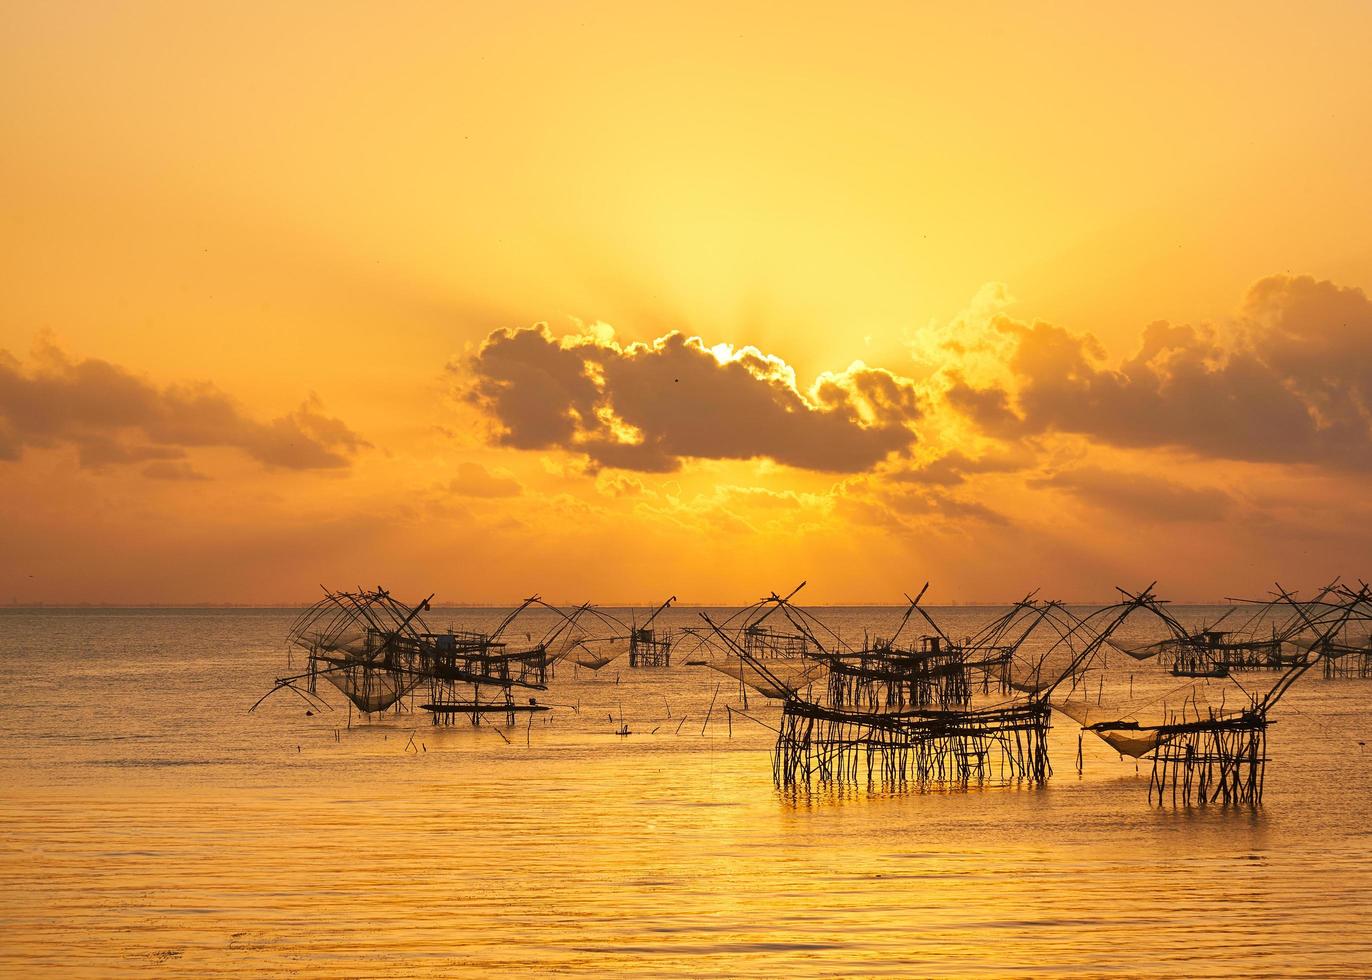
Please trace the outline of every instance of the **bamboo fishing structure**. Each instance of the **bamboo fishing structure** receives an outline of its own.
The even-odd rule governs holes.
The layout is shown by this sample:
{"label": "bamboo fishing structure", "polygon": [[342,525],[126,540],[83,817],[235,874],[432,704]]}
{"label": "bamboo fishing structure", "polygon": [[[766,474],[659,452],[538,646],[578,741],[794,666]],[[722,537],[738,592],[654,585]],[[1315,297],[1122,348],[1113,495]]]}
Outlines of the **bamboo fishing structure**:
{"label": "bamboo fishing structure", "polygon": [[1340,598],[1351,607],[1350,615],[1344,625],[1320,645],[1319,652],[1325,679],[1372,679],[1372,635],[1369,631],[1369,625],[1372,621],[1372,607],[1354,590],[1336,587]]}
{"label": "bamboo fishing structure", "polygon": [[[1119,648],[1134,658],[1142,660],[1154,657],[1176,677],[1205,678],[1224,678],[1234,671],[1282,671],[1310,657],[1308,646],[1300,643],[1300,636],[1306,627],[1298,609],[1289,608],[1283,600],[1275,599],[1262,602],[1239,602],[1217,620],[1199,629],[1185,629],[1174,623],[1173,634],[1155,643],[1131,649]],[[1244,621],[1225,631],[1218,628],[1241,608],[1249,609],[1249,614]],[[1332,584],[1301,606],[1306,609],[1319,608],[1331,593]]]}
{"label": "bamboo fishing structure", "polygon": [[[766,688],[784,693],[782,716],[773,756],[773,777],[782,786],[808,785],[812,780],[893,784],[944,784],[958,788],[998,780],[1042,784],[1052,775],[1047,743],[1053,690],[1092,658],[1130,611],[1151,597],[1147,590],[1139,597],[1126,595],[1126,601],[1078,620],[1057,603],[1045,603],[1040,610],[1031,595],[988,635],[1003,636],[1007,624],[1022,622],[1021,616],[1028,610],[1033,623],[1016,641],[1015,649],[1035,626],[1050,621],[1057,634],[1036,659],[1033,682],[1019,689],[1027,693],[988,705],[973,705],[957,691],[959,704],[950,707],[871,705],[871,682],[888,685],[884,676],[868,676],[864,689],[870,705],[858,708],[849,704],[855,674],[850,671],[822,687],[820,698],[777,675],[768,659],[753,656],[739,637],[701,614],[715,637],[741,667],[763,679]],[[773,593],[765,602],[780,610],[814,650],[813,659],[832,674],[835,663],[850,667],[856,662],[851,651],[836,650],[841,641],[830,631],[826,637],[814,616]],[[1067,651],[1064,669],[1050,676],[1045,669],[1049,653]],[[895,671],[898,661],[887,657],[881,669]],[[948,689],[931,683],[925,690]]]}
{"label": "bamboo fishing structure", "polygon": [[[717,685],[700,734],[718,713],[732,734],[735,713],[773,727],[747,713],[750,691],[780,703],[771,760],[774,781],[787,789],[826,783],[955,788],[992,784],[1043,785],[1053,774],[1048,741],[1056,710],[1127,757],[1150,761],[1149,804],[1258,806],[1263,797],[1270,711],[1304,674],[1318,666],[1326,679],[1372,677],[1372,587],[1335,582],[1305,600],[1281,588],[1263,600],[1230,600],[1236,606],[1201,626],[1183,626],[1149,587],[1084,613],[1030,593],[967,635],[954,636],[923,603],[930,584],[910,596],[895,628],[861,629],[861,642],[851,642],[795,600],[804,582],[783,596],[776,592],[719,620],[702,611],[703,629],[675,631],[662,625],[674,595],[639,618],[586,603],[563,611],[532,595],[488,629],[435,630],[427,621],[433,595],[409,606],[384,589],[329,592],[299,615],[288,631],[288,649],[306,651],[304,668],[278,679],[261,700],[287,690],[315,709],[330,710],[323,694],[335,687],[363,717],[422,710],[436,726],[529,716],[552,708],[539,700],[560,661],[596,672],[625,654],[632,670],[668,669],[684,632],[711,656],[693,660],[737,681],[743,711],[729,705],[714,711],[723,681]],[[1106,679],[1117,685],[1124,675],[1108,669],[1112,650],[1141,666],[1151,660],[1188,683],[1155,697],[1156,685],[1136,702],[1130,673],[1128,701],[1105,697]],[[1163,627],[1163,638],[1131,644],[1116,638],[1120,626],[1137,610],[1148,610]],[[1276,675],[1265,691],[1253,691],[1231,675],[1263,669]],[[629,735],[620,701],[618,735]]]}
{"label": "bamboo fishing structure", "polygon": [[653,624],[657,617],[677,599],[672,595],[656,609],[640,627],[636,625],[631,629],[629,645],[629,665],[631,669],[664,669],[671,666],[672,635],[670,631],[654,629]]}
{"label": "bamboo fishing structure", "polygon": [[[549,710],[532,697],[516,702],[514,690],[544,691],[553,665],[573,648],[578,619],[586,612],[585,606],[566,614],[533,595],[488,632],[451,630],[436,633],[421,615],[430,609],[431,595],[413,607],[403,604],[382,587],[371,591],[331,591],[299,615],[288,632],[288,646],[307,650],[305,671],[280,678],[256,705],[277,692],[289,689],[315,707],[325,707],[317,683],[322,678],[345,695],[351,704],[366,716],[411,707],[416,693],[427,694],[419,708],[430,713],[432,724],[446,725],[464,717],[478,725],[485,714],[503,715],[513,725],[516,714]],[[505,639],[511,625],[527,610],[535,605],[555,612],[554,626],[538,639],[516,646]]]}
{"label": "bamboo fishing structure", "polygon": [[[1269,713],[1300,677],[1336,647],[1335,639],[1346,632],[1351,622],[1364,619],[1369,596],[1367,585],[1355,591],[1331,585],[1310,601],[1303,602],[1279,586],[1274,598],[1264,606],[1288,612],[1295,628],[1283,630],[1283,642],[1298,648],[1281,654],[1286,669],[1265,693],[1239,691],[1247,697],[1236,709],[1201,701],[1197,687],[1182,696],[1179,708],[1165,709],[1161,721],[1144,724],[1136,717],[1093,720],[1090,707],[1063,706],[1083,722],[1083,731],[1092,731],[1124,755],[1152,760],[1148,799],[1151,804],[1257,806],[1262,801],[1267,755]],[[1199,634],[1188,631],[1160,606],[1153,603],[1148,607],[1164,621],[1178,642],[1189,642]]]}
{"label": "bamboo fishing structure", "polygon": [[[1018,646],[1026,640],[1048,608],[1039,610],[1031,594],[970,637],[955,641],[929,614],[920,602],[930,586],[927,582],[916,597],[905,596],[909,605],[891,638],[879,637],[858,650],[826,650],[818,638],[811,637],[817,652],[812,655],[828,666],[829,704],[874,710],[885,708],[957,708],[969,705],[978,686],[982,694],[1010,693],[1011,665]],[[916,612],[934,632],[901,639]],[[803,630],[808,628],[803,617],[798,624]],[[804,616],[803,609],[787,613]]]}

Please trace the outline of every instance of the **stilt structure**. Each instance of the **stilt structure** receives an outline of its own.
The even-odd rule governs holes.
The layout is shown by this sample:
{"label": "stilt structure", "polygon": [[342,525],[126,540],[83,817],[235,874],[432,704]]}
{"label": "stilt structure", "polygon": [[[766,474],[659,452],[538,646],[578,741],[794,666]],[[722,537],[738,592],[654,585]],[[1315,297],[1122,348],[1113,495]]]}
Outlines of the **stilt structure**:
{"label": "stilt structure", "polygon": [[815,651],[806,632],[769,626],[766,621],[777,611],[786,608],[789,602],[807,583],[802,582],[784,599],[774,593],[756,607],[757,614],[746,621],[740,631],[743,651],[754,660],[780,660],[804,658]]}
{"label": "stilt structure", "polygon": [[[1308,645],[1299,641],[1305,627],[1302,617],[1279,599],[1267,602],[1242,602],[1234,606],[1216,621],[1199,629],[1176,628],[1181,631],[1154,643],[1129,648],[1118,644],[1116,648],[1141,661],[1155,657],[1175,676],[1195,678],[1224,678],[1234,671],[1282,671],[1309,658]],[[1218,627],[1241,609],[1249,610],[1243,621],[1227,631]],[[1301,608],[1318,609],[1330,594],[1332,584]]]}
{"label": "stilt structure", "polygon": [[1322,652],[1323,674],[1325,679],[1363,679],[1372,678],[1372,636],[1356,645],[1344,644],[1332,644]]}
{"label": "stilt structure", "polygon": [[629,650],[629,665],[631,669],[655,668],[662,669],[670,667],[671,661],[672,636],[670,631],[655,629],[653,625],[658,616],[676,600],[676,596],[671,596],[649,616],[642,626],[635,625],[630,633]]}
{"label": "stilt structure", "polygon": [[[829,672],[828,703],[832,706],[861,708],[866,710],[937,707],[947,709],[969,706],[975,692],[1010,694],[1010,666],[1017,649],[1038,624],[1050,607],[1035,602],[1031,594],[967,639],[956,640],[949,636],[919,603],[929,588],[928,582],[916,597],[905,596],[910,604],[891,638],[878,638],[858,651],[825,650],[824,644],[812,636],[817,653],[811,655],[825,663]],[[902,639],[916,612],[934,632]],[[807,628],[803,618],[797,625]]]}
{"label": "stilt structure", "polygon": [[[728,649],[740,667],[763,680],[766,687],[784,693],[782,717],[773,756],[773,776],[782,787],[808,785],[812,780],[853,782],[864,780],[885,785],[936,784],[960,787],[991,781],[1041,783],[1051,776],[1047,739],[1051,718],[1050,699],[1056,686],[1089,662],[1115,628],[1142,599],[1130,596],[1128,601],[1078,621],[1057,604],[1046,604],[1034,622],[1054,622],[1058,634],[1037,657],[1037,684],[1024,696],[993,704],[952,707],[861,707],[832,703],[836,691],[846,702],[854,684],[851,671],[833,681],[834,664],[853,666],[854,657],[831,649],[816,655],[816,662],[831,672],[819,698],[801,692],[773,670],[773,662],[752,656],[736,634],[725,630],[701,613],[719,643]],[[821,640],[812,627],[813,618],[774,595],[770,601],[786,609],[788,619],[815,645]],[[1050,654],[1064,652],[1062,671],[1050,677],[1043,668]],[[1020,622],[1025,608],[1036,611],[1030,598],[1000,624]],[[870,685],[860,688],[868,698],[874,689]]]}
{"label": "stilt structure", "polygon": [[[1350,589],[1338,589],[1340,598],[1351,607],[1351,612],[1344,626],[1321,645],[1319,652],[1323,670],[1323,676],[1327,679],[1372,679],[1372,635],[1369,631],[1369,625],[1372,621],[1372,605],[1360,598],[1358,593]],[[1359,584],[1366,588],[1366,583]]]}
{"label": "stilt structure", "polygon": [[[515,702],[514,689],[545,690],[552,667],[570,648],[570,631],[576,626],[577,614],[569,615],[532,596],[509,614],[490,632],[467,630],[425,634],[430,656],[423,668],[429,699],[418,707],[430,713],[434,725],[451,725],[463,717],[478,725],[485,714],[503,714],[510,725],[518,712],[547,710],[531,697],[524,703]],[[537,606],[558,613],[557,623],[538,640],[513,647],[506,638],[512,625],[530,608]]]}
{"label": "stilt structure", "polygon": [[[315,707],[328,707],[319,695],[318,681],[322,678],[341,691],[358,710],[368,716],[391,709],[400,712],[420,690],[428,697],[417,707],[430,713],[433,724],[452,724],[457,718],[469,718],[475,725],[487,714],[503,715],[511,725],[517,713],[548,710],[533,697],[517,702],[513,690],[545,690],[551,667],[569,650],[580,610],[568,615],[532,596],[507,616],[491,632],[461,631],[434,632],[422,618],[433,596],[410,608],[380,588],[372,591],[342,592],[325,591],[325,597],[300,614],[288,633],[288,645],[308,651],[305,671],[279,679],[264,698],[285,689],[294,692]],[[523,612],[536,605],[557,613],[555,623],[541,638],[516,647],[504,639],[507,630]]]}
{"label": "stilt structure", "polygon": [[594,671],[599,671],[628,653],[630,668],[669,667],[673,638],[670,631],[654,627],[655,619],[676,600],[674,595],[649,615],[644,627],[633,626],[602,608],[587,603],[566,614],[574,619],[574,626],[565,640],[568,648],[565,658],[578,666]]}
{"label": "stilt structure", "polygon": [[[737,681],[743,698],[752,690],[770,699],[783,701],[808,691],[826,677],[826,667],[816,656],[820,649],[813,630],[797,628],[790,600],[807,584],[803,581],[784,598],[774,592],[767,597],[732,614],[719,624],[705,617],[708,628],[683,631],[693,638],[698,649],[711,655],[686,662],[709,667]],[[756,671],[747,666],[751,662],[766,663],[766,671]],[[784,610],[783,622],[769,621],[776,613]]]}
{"label": "stilt structure", "polygon": [[[1262,802],[1270,711],[1308,669],[1324,658],[1353,622],[1362,621],[1370,593],[1365,583],[1358,592],[1329,586],[1310,602],[1301,602],[1281,588],[1269,606],[1280,607],[1296,623],[1282,642],[1298,648],[1283,651],[1284,671],[1267,692],[1255,693],[1238,686],[1221,688],[1220,704],[1214,704],[1214,694],[1196,684],[1172,695],[1173,708],[1143,705],[1161,718],[1150,721],[1143,710],[1123,712],[1118,708],[1093,707],[1089,702],[1064,703],[1061,708],[1125,756],[1151,759],[1153,764],[1149,784],[1149,803],[1189,806],[1196,804],[1256,806]],[[1187,630],[1157,604],[1148,607],[1165,622],[1179,644],[1190,643],[1198,634]],[[1239,706],[1227,709],[1226,701],[1232,696]]]}
{"label": "stilt structure", "polygon": [[780,732],[773,752],[773,772],[778,784],[789,786],[819,781],[856,782],[894,786],[906,784],[940,784],[955,787],[992,782],[1044,782],[1052,772],[1047,753],[1048,709],[1044,703],[1015,704],[976,711],[911,710],[879,712],[839,709],[796,699],[784,703]]}

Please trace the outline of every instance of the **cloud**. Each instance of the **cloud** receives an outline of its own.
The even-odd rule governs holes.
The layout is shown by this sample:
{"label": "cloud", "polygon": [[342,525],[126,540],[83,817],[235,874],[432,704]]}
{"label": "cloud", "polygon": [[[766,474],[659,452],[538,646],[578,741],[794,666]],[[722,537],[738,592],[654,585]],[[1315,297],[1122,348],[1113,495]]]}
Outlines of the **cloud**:
{"label": "cloud", "polygon": [[593,468],[608,467],[645,472],[674,472],[687,459],[768,459],[797,468],[833,472],[865,472],[892,454],[904,454],[917,441],[913,425],[920,415],[920,400],[913,381],[857,362],[843,372],[822,374],[807,392],[799,389],[794,371],[785,361],[751,347],[707,346],[703,340],[672,331],[650,343],[618,344],[608,328],[559,340],[542,326],[492,332],[474,355],[449,370],[463,377],[467,396],[497,424],[496,443],[522,449],[560,449],[585,455]]}
{"label": "cloud", "polygon": [[195,470],[190,464],[183,460],[159,460],[150,463],[141,470],[142,474],[151,479],[178,481],[202,481],[210,478]]}
{"label": "cloud", "polygon": [[1153,521],[1204,522],[1220,520],[1232,509],[1233,499],[1227,494],[1215,488],[1194,488],[1167,479],[1134,472],[1113,471],[1095,467],[1084,467],[1029,480],[1030,486],[1061,490],[1090,505]]}
{"label": "cloud", "polygon": [[[325,415],[317,398],[311,396],[292,413],[263,422],[249,417],[235,400],[212,385],[203,383],[157,386],[119,366],[99,359],[72,360],[48,340],[41,340],[34,351],[34,363],[27,367],[7,351],[0,351],[0,459],[17,460],[28,447],[76,446],[80,466],[91,468],[142,462],[168,462],[183,458],[190,447],[234,447],[266,465],[290,470],[347,468],[353,455],[367,444],[342,421]],[[150,467],[153,475],[163,479],[172,469]]]}
{"label": "cloud", "polygon": [[978,526],[1007,526],[1009,522],[1005,515],[978,501],[952,496],[942,487],[930,487],[905,484],[894,487],[873,486],[871,481],[850,483],[833,495],[834,512],[848,524],[880,528],[906,535],[920,535],[930,533],[962,533],[972,531]]}
{"label": "cloud", "polygon": [[495,475],[479,463],[463,462],[458,465],[458,476],[445,487],[451,495],[480,498],[507,498],[521,495],[523,491],[522,485],[512,477]]}
{"label": "cloud", "polygon": [[992,452],[973,459],[957,449],[947,454],[914,467],[892,471],[884,478],[899,483],[911,483],[938,486],[953,486],[966,482],[968,475],[1017,472],[1033,465],[1034,461],[1032,455],[1026,451],[1012,452]]}
{"label": "cloud", "polygon": [[[881,494],[879,500],[896,513],[916,518],[940,517],[950,521],[971,521],[995,525],[1003,525],[1009,522],[1004,515],[977,501],[958,498],[940,490],[906,488],[896,492]],[[916,526],[923,526],[924,521],[919,521]]]}
{"label": "cloud", "polygon": [[988,433],[1004,438],[1055,431],[1080,434],[1107,445],[1138,448],[1175,447],[1206,457],[1259,462],[1306,463],[1357,471],[1372,468],[1372,303],[1364,292],[1307,277],[1274,276],[1261,280],[1249,292],[1234,330],[1222,337],[1207,328],[1156,322],[1144,328],[1137,352],[1114,368],[1106,364],[1104,352],[1094,338],[1040,322],[1026,324],[998,314],[990,322],[1005,342],[1004,364],[1009,377],[979,385],[967,380],[955,364],[947,373],[946,401]]}
{"label": "cloud", "polygon": [[97,469],[112,464],[134,463],[151,460],[158,461],[171,461],[183,459],[185,451],[179,447],[150,445],[127,444],[96,433],[88,433],[78,444],[78,462],[85,468]]}
{"label": "cloud", "polygon": [[603,474],[596,480],[596,490],[603,495],[615,498],[639,498],[648,493],[648,489],[642,481],[632,476]]}

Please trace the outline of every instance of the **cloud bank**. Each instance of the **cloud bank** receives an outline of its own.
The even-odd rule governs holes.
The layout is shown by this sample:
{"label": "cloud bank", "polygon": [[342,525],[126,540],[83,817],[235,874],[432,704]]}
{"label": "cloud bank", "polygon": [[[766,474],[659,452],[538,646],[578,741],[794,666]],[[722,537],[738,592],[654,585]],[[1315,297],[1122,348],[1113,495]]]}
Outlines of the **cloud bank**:
{"label": "cloud bank", "polygon": [[187,465],[170,465],[184,458],[188,449],[200,447],[232,447],[269,467],[296,470],[340,469],[348,466],[352,457],[367,444],[342,421],[324,414],[317,399],[310,397],[291,413],[264,422],[250,417],[232,397],[207,382],[159,387],[117,365],[98,359],[72,360],[49,341],[37,347],[33,364],[27,367],[7,351],[0,351],[0,460],[19,460],[26,449],[74,445],[81,466],[94,469],[117,464],[147,463],[144,474],[157,479],[196,479],[199,475]]}
{"label": "cloud bank", "polygon": [[913,425],[922,412],[915,383],[892,373],[857,363],[840,373],[825,373],[807,390],[802,391],[789,364],[751,347],[707,346],[702,339],[672,332],[651,342],[620,346],[607,331],[558,339],[541,326],[492,332],[474,355],[449,368],[460,379],[467,396],[495,422],[497,444],[522,449],[558,449],[584,454],[592,466],[651,472],[674,472],[688,459],[766,459],[797,468],[838,473],[866,472],[891,455],[906,453],[917,441]]}
{"label": "cloud bank", "polygon": [[1004,342],[1008,380],[978,385],[951,368],[946,401],[989,434],[1003,438],[1058,432],[1084,435],[1100,443],[1123,448],[1173,447],[1205,457],[1255,462],[1300,463],[1355,470],[1372,469],[1372,303],[1364,292],[1308,277],[1271,276],[1250,289],[1234,331],[1221,339],[1212,329],[1158,322],[1146,326],[1135,354],[1112,368],[1095,338],[1041,322],[1026,324],[1000,314],[991,323]]}

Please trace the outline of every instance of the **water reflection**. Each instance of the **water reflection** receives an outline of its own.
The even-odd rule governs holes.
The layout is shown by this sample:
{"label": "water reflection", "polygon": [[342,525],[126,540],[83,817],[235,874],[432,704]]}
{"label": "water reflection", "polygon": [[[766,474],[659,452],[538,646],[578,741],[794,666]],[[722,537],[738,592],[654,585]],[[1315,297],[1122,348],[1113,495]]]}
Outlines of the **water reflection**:
{"label": "water reflection", "polygon": [[[977,787],[964,791],[820,786],[780,793],[771,780],[772,733],[761,725],[702,721],[718,682],[690,669],[559,674],[547,699],[570,706],[499,736],[491,728],[434,728],[407,714],[347,730],[346,712],[309,716],[285,699],[251,716],[244,711],[280,668],[286,613],[43,613],[0,618],[0,682],[11,695],[0,718],[0,971],[336,974],[505,972],[674,976],[977,975],[1187,975],[1305,971],[1318,975],[1364,973],[1372,943],[1354,924],[1372,911],[1372,871],[1363,857],[1372,768],[1357,749],[1369,688],[1354,682],[1310,682],[1297,689],[1273,734],[1266,805],[1260,810],[1149,808],[1145,777],[1101,747],[1087,746],[1083,776],[1075,774],[1076,731],[1064,722],[1049,733],[1056,775],[1045,787]],[[754,698],[748,713],[774,724],[777,709]],[[634,736],[615,738],[621,708]],[[412,734],[427,750],[406,751]]]}

